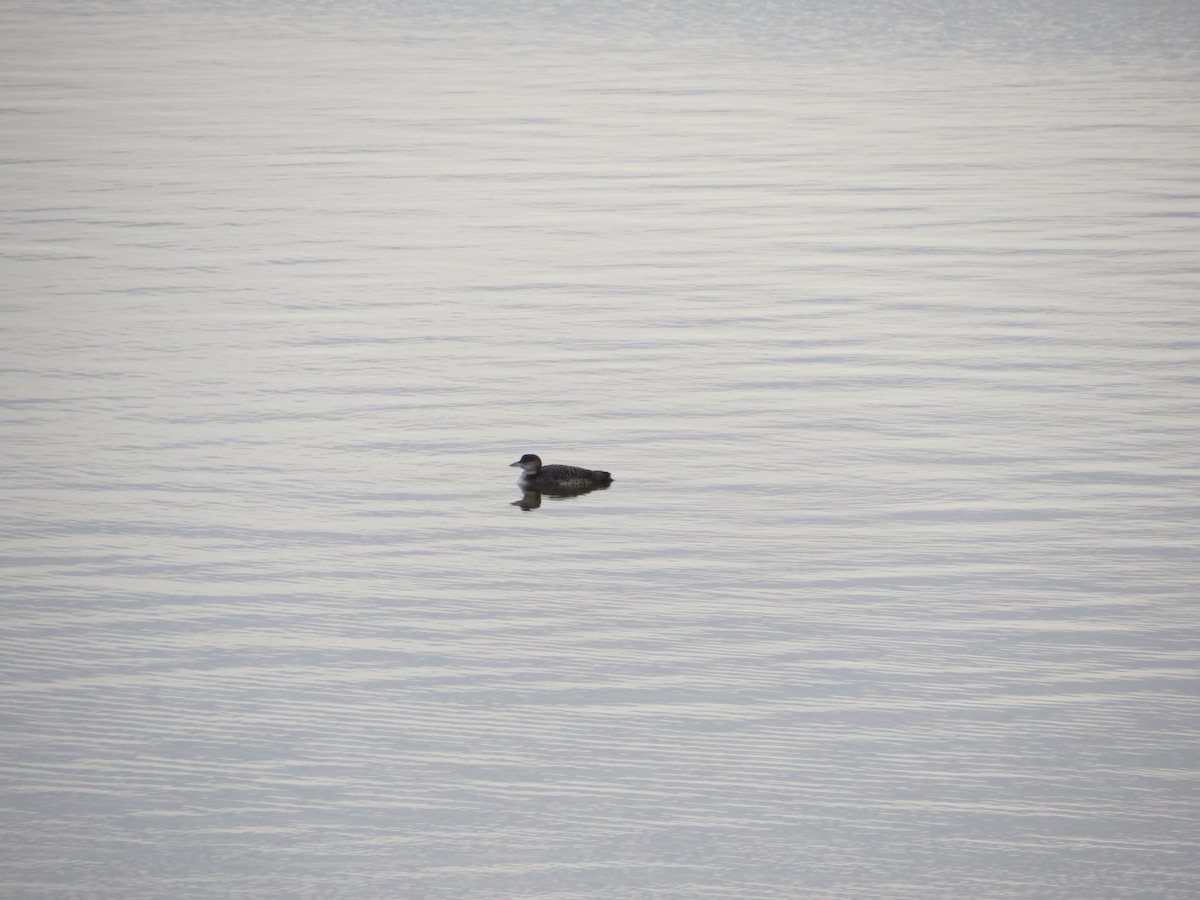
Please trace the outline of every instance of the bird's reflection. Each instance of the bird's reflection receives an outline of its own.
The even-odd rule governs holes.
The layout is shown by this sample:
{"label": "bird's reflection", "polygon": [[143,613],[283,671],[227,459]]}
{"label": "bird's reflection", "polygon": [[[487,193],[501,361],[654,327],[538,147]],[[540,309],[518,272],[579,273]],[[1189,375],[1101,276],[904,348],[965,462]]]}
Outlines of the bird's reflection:
{"label": "bird's reflection", "polygon": [[551,491],[543,491],[527,489],[523,489],[521,500],[512,501],[511,505],[519,507],[523,510],[527,511],[539,508],[542,504],[543,497],[558,501],[574,498],[596,491],[607,490],[610,485],[605,484],[573,489],[559,489]]}

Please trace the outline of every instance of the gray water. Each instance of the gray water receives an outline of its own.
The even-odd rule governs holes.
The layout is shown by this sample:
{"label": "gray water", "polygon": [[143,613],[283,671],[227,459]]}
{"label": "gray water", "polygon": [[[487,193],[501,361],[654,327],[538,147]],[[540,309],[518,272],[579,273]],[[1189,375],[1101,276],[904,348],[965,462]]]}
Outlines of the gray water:
{"label": "gray water", "polygon": [[[7,897],[635,898],[1187,898],[1200,894],[1200,563],[1200,327],[1197,312],[1200,10],[1188,3],[703,3],[19,3],[0,10],[2,569],[0,576],[0,895]],[[523,453],[614,472],[612,488],[523,510],[510,463]]]}

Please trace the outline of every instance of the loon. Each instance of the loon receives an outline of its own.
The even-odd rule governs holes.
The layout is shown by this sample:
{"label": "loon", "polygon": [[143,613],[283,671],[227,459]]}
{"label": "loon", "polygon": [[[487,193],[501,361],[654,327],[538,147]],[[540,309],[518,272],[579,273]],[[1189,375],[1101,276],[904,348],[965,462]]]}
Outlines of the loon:
{"label": "loon", "polygon": [[608,485],[614,480],[609,472],[559,464],[543,465],[540,457],[534,454],[526,454],[509,466],[523,469],[517,485],[523,489],[550,492],[580,492]]}

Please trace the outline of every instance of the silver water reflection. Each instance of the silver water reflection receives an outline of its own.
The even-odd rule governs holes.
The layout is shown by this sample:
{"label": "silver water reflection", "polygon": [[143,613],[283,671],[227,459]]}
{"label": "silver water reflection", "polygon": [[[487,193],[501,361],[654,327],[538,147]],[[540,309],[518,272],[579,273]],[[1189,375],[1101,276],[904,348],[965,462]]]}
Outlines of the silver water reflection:
{"label": "silver water reflection", "polygon": [[[1036,4],[1009,15],[951,4],[722,4],[292,5],[9,4],[3,12],[3,429],[0,893],[7,897],[1193,897],[1197,892],[1197,425],[1195,13],[1185,4]],[[528,449],[613,470],[614,488],[521,511],[508,461]]]}

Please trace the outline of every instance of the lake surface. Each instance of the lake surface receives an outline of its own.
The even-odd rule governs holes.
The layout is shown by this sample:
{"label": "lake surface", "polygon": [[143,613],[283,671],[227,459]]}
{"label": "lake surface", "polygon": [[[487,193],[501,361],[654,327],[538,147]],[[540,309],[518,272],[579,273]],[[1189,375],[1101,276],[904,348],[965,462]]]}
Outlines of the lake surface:
{"label": "lake surface", "polygon": [[[7,898],[699,898],[1191,898],[1200,893],[1200,265],[1200,9],[1188,4],[730,3],[20,3],[0,10],[1,246],[0,894]],[[509,464],[524,453],[614,472],[611,489],[524,505]]]}

